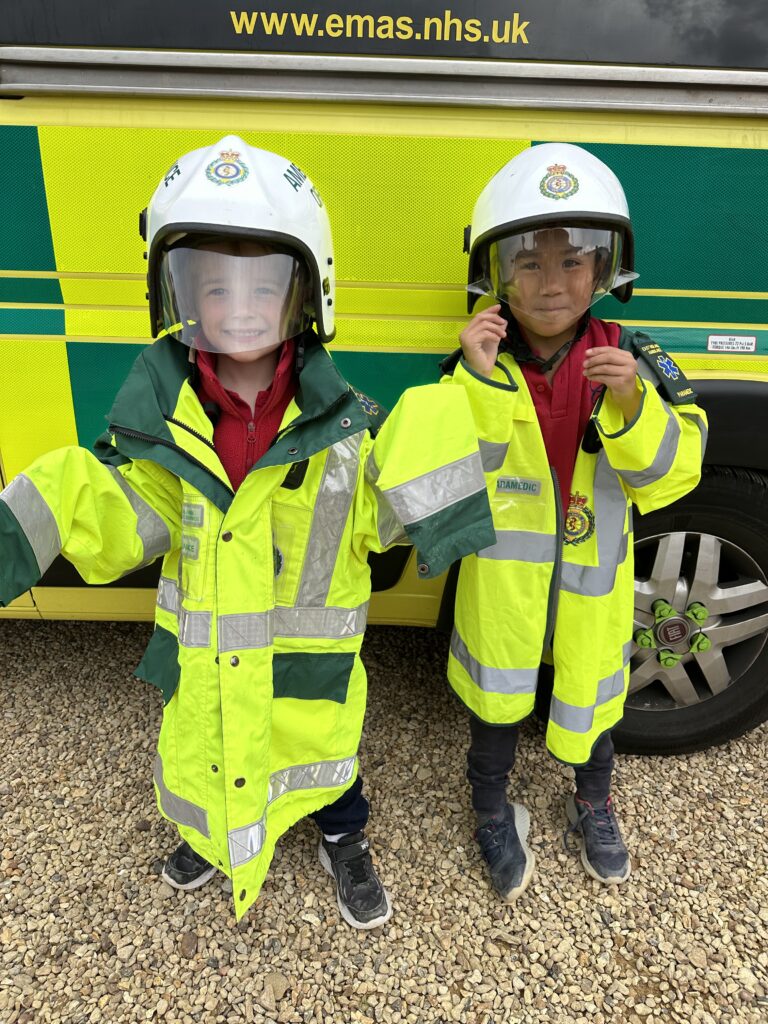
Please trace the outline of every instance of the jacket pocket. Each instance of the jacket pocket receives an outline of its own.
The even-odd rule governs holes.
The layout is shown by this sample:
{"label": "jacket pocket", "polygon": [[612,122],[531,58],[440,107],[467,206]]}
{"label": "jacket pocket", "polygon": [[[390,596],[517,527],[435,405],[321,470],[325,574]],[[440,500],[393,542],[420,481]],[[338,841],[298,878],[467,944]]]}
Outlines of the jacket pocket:
{"label": "jacket pocket", "polygon": [[288,652],[273,655],[273,692],[275,698],[289,697],[304,700],[326,700],[342,704],[346,702],[348,686],[356,654],[350,652],[317,654],[311,653]]}

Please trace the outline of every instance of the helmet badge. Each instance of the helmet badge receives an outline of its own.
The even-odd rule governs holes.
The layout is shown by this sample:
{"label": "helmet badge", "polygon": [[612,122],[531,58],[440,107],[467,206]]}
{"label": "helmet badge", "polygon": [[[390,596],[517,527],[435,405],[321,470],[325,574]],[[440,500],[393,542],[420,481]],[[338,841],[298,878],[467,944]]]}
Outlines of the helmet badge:
{"label": "helmet badge", "polygon": [[561,164],[553,164],[547,168],[547,173],[540,183],[540,191],[543,196],[552,199],[565,199],[575,194],[579,189],[578,179]]}
{"label": "helmet badge", "polygon": [[229,186],[241,183],[248,177],[249,169],[240,159],[240,153],[233,151],[222,151],[217,159],[210,163],[206,169],[206,175],[208,180],[218,185],[225,185]]}

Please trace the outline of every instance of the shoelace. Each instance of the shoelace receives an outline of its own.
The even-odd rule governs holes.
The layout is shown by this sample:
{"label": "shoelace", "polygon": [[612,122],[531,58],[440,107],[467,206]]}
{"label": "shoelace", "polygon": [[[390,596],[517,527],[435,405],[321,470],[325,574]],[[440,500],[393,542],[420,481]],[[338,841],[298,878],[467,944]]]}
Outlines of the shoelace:
{"label": "shoelace", "polygon": [[369,868],[370,860],[370,856],[366,851],[357,857],[351,859],[344,862],[345,867],[354,886],[364,884],[370,880],[370,873]]}
{"label": "shoelace", "polygon": [[[505,821],[500,822],[490,821],[489,823],[476,830],[476,837],[483,847],[489,862],[492,860],[493,855],[497,854],[506,845],[506,834],[509,827],[509,822]],[[483,834],[482,842],[480,838],[481,831]]]}
{"label": "shoelace", "polygon": [[587,803],[579,813],[577,820],[566,829],[563,835],[563,845],[565,850],[570,853],[575,852],[575,848],[569,844],[569,837],[578,831],[583,821],[591,815],[595,826],[595,834],[600,845],[608,847],[616,845],[619,841],[619,836],[612,808],[612,802],[609,797],[605,807],[595,808]]}

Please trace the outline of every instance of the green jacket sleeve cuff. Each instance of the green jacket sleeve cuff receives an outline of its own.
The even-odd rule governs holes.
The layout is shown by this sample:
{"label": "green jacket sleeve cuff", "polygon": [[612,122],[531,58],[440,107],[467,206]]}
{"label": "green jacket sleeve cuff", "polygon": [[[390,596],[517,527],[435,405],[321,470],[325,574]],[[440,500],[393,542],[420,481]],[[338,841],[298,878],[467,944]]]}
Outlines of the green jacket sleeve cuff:
{"label": "green jacket sleeve cuff", "polygon": [[32,548],[18,521],[4,501],[0,500],[0,606],[4,607],[37,582],[40,576],[39,566]]}

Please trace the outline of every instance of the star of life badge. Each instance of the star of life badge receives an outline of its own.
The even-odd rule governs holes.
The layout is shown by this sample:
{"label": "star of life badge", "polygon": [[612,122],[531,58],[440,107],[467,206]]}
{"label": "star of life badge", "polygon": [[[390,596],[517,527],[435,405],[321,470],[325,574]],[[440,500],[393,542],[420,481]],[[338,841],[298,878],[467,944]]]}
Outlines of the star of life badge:
{"label": "star of life badge", "polygon": [[561,164],[553,164],[547,168],[547,173],[540,183],[540,192],[544,197],[552,199],[566,199],[578,192],[579,188],[578,179]]}
{"label": "star of life badge", "polygon": [[379,405],[365,394],[353,388],[354,393],[364,411],[370,416],[375,416],[379,414]]}
{"label": "star of life badge", "polygon": [[587,496],[577,492],[570,495],[569,506],[565,517],[564,532],[564,543],[573,545],[585,542],[593,535],[595,526],[595,519],[593,511],[587,505]]}
{"label": "star of life badge", "polygon": [[680,376],[680,371],[672,359],[666,355],[659,355],[656,361],[657,365],[665,377],[675,382]]}
{"label": "star of life badge", "polygon": [[235,151],[222,151],[217,159],[210,163],[206,169],[206,177],[212,182],[218,185],[225,185],[229,186],[241,183],[249,176],[249,170],[246,164],[240,160],[240,154]]}

